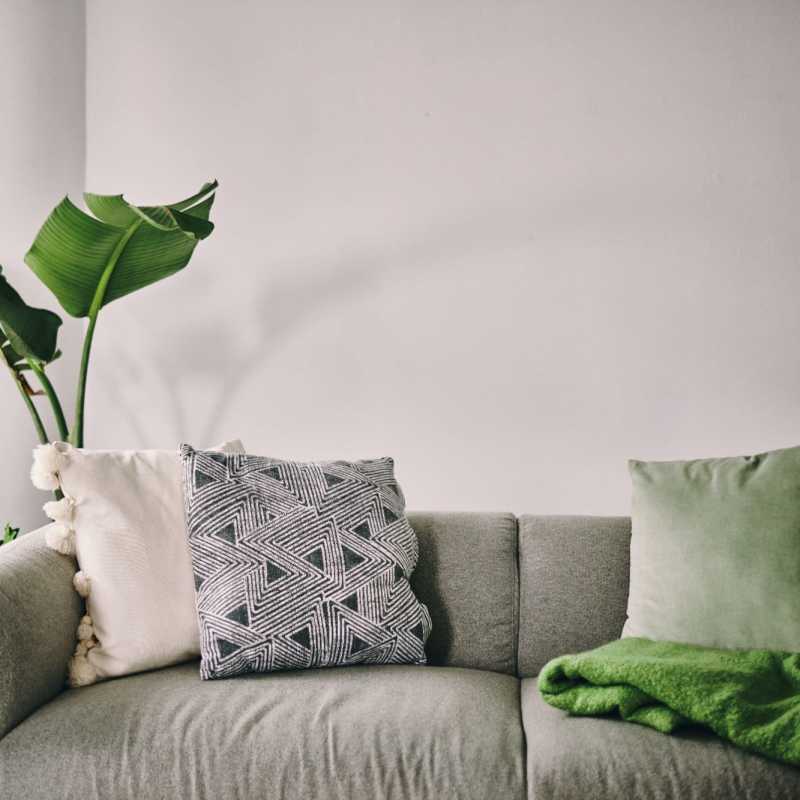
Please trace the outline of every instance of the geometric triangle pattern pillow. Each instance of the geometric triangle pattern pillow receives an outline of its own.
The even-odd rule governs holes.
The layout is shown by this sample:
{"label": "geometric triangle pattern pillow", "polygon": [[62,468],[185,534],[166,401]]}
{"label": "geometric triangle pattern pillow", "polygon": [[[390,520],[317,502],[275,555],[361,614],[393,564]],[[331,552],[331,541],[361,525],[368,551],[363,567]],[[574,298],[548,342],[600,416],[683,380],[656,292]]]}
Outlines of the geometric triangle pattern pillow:
{"label": "geometric triangle pattern pillow", "polygon": [[181,448],[185,505],[201,639],[201,678],[210,679],[240,674],[355,664],[425,664],[425,643],[432,627],[428,609],[415,597],[409,581],[418,559],[417,537],[406,519],[404,498],[395,478],[392,458],[348,462],[300,463],[257,456],[198,451],[185,444]]}

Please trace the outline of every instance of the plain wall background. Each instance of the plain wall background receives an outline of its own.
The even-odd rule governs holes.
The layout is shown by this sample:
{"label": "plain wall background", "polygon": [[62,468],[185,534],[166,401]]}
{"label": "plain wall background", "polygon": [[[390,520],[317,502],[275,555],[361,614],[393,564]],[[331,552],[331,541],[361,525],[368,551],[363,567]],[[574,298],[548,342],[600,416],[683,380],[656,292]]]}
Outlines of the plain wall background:
{"label": "plain wall background", "polygon": [[630,503],[626,458],[683,458],[744,453],[799,443],[800,207],[800,6],[795,2],[574,2],[233,2],[89,0],[87,11],[87,186],[94,192],[119,192],[141,203],[176,201],[213,176],[221,180],[213,233],[184,273],[109,306],[100,317],[89,393],[88,446],[111,447],[201,445],[240,435],[251,451],[301,459],[393,455],[410,507],[625,514]]}
{"label": "plain wall background", "polygon": [[[65,320],[58,340],[66,355],[47,369],[53,381],[57,383],[69,414],[81,337],[81,324],[65,315],[54,298],[24,264],[23,258],[50,210],[66,192],[78,197],[83,187],[85,132],[85,20],[83,0],[1,0],[0,5],[0,99],[3,105],[0,126],[0,263],[7,278],[27,303],[56,311]],[[32,487],[28,476],[33,446],[38,442],[32,423],[15,385],[0,365],[0,527],[7,521],[26,530],[43,523],[42,503],[51,498]],[[48,422],[48,408],[42,398],[38,404]],[[49,433],[56,436],[55,424],[49,424]]]}

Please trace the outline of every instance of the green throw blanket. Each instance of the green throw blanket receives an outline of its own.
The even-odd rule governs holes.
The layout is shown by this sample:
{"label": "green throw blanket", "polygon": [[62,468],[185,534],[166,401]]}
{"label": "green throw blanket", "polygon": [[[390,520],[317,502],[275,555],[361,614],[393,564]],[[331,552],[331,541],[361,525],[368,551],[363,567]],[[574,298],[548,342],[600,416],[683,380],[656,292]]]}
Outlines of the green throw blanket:
{"label": "green throw blanket", "polygon": [[594,716],[615,713],[625,720],[646,725],[664,733],[671,733],[685,725],[701,725],[742,748],[791,764],[800,765],[800,653],[722,650],[636,638],[619,640],[582,654],[561,656],[549,662],[540,673],[537,686],[546,702],[573,715]]}

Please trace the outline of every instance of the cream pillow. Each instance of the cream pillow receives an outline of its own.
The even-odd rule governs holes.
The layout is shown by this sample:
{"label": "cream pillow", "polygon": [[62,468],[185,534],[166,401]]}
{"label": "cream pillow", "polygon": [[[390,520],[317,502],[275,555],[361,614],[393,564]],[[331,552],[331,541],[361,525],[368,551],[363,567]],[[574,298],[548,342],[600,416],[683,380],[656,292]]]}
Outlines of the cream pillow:
{"label": "cream pillow", "polygon": [[[74,588],[86,598],[87,612],[78,629],[78,643],[69,668],[69,681],[72,686],[85,686],[98,680],[156,668],[195,658],[201,654],[193,578],[184,517],[179,452],[162,450],[105,451],[76,449],[64,443],[36,448],[32,477],[39,489],[61,488],[65,499],[44,504],[45,513],[55,522],[45,534],[49,546],[65,554],[76,555],[80,571],[75,575]],[[232,441],[215,449],[230,453],[245,452],[240,441]]]}

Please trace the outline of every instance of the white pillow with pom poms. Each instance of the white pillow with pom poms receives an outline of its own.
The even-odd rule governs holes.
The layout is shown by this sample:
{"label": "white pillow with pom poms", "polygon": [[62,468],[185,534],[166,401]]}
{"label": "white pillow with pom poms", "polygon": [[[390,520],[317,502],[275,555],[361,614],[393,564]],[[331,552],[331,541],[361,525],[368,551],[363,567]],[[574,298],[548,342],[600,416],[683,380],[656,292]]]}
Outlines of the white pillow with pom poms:
{"label": "white pillow with pom poms", "polygon": [[[199,633],[195,605],[195,592],[184,515],[178,450],[98,451],[76,449],[62,442],[36,448],[31,476],[35,486],[45,490],[61,489],[65,498],[44,503],[45,513],[54,521],[45,534],[49,546],[65,555],[76,555],[79,567],[73,583],[77,592],[86,599],[87,612],[78,628],[76,652],[70,664],[69,683],[75,686],[186,661],[200,655]],[[234,440],[214,449],[230,453],[244,453],[242,443]]]}

